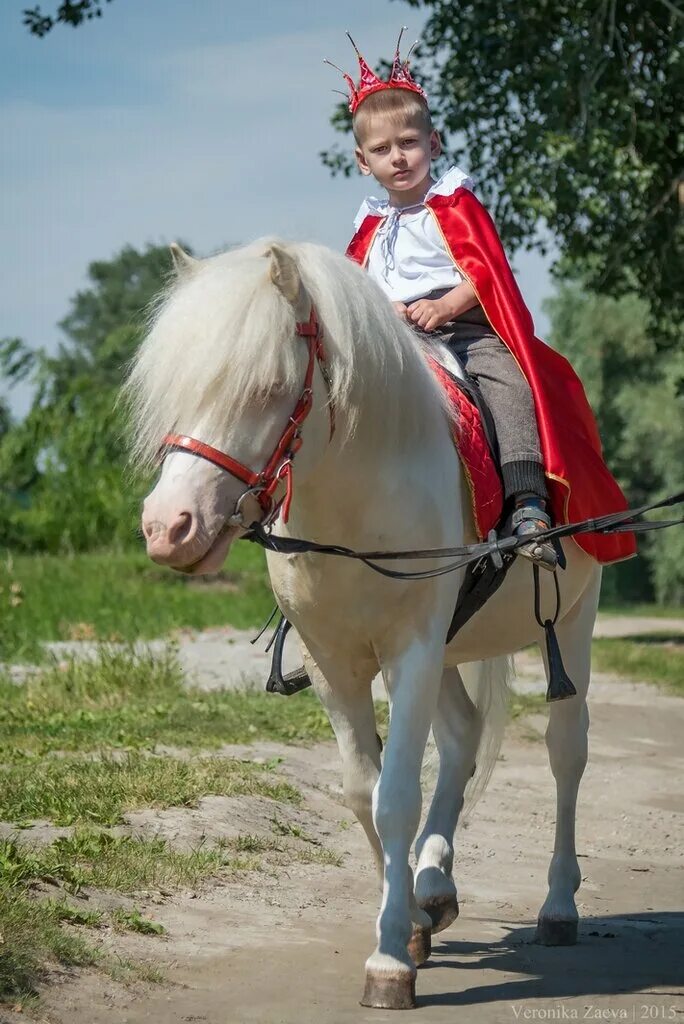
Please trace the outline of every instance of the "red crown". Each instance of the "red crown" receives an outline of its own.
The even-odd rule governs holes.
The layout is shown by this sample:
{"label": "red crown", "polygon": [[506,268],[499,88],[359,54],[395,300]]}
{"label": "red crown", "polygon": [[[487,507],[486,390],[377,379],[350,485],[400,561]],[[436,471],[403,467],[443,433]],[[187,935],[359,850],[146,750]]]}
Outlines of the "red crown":
{"label": "red crown", "polygon": [[349,32],[346,33],[358,57],[360,76],[358,86],[351,77],[326,58],[324,62],[331,65],[342,74],[349,88],[349,109],[353,116],[362,101],[372,94],[383,90],[399,88],[412,91],[417,94],[427,103],[427,97],[425,91],[413,79],[409,70],[409,60],[415,44],[410,49],[405,60],[401,61],[400,52],[401,41],[406,25],[401,30],[397,44],[390,76],[388,80],[384,81],[378,77],[368,65],[356,46]]}

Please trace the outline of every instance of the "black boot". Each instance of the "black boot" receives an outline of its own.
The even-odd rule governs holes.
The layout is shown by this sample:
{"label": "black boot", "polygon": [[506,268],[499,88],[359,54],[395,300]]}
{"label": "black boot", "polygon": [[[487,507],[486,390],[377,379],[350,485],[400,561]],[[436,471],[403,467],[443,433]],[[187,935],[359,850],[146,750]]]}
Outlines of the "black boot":
{"label": "black boot", "polygon": [[530,543],[517,548],[516,553],[528,559],[550,571],[554,571],[558,564],[558,555],[556,549],[551,541],[534,541],[534,536],[542,530],[549,529],[552,525],[551,520],[546,510],[546,503],[540,496],[529,494],[516,495],[515,509],[512,514],[510,524],[511,534],[520,537],[527,536],[531,538]]}

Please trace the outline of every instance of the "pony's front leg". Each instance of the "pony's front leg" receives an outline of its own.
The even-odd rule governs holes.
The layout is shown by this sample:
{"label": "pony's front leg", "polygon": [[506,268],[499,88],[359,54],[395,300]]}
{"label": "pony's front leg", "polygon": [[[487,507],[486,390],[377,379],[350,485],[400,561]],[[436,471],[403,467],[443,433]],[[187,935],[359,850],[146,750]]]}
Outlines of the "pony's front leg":
{"label": "pony's front leg", "polygon": [[417,641],[399,656],[383,660],[383,673],[390,700],[390,726],[380,777],[373,795],[374,822],[382,845],[384,861],[384,880],[382,904],[377,923],[377,947],[366,963],[366,982],[362,1005],[380,1008],[401,1009],[414,1007],[416,968],[408,948],[412,938],[412,923],[418,915],[423,925],[429,926],[429,917],[417,907],[412,890],[412,874],[408,862],[410,847],[418,827],[421,809],[420,771],[425,747],[436,705],[444,658],[443,632],[436,631],[438,638],[429,642]]}
{"label": "pony's front leg", "polygon": [[309,652],[303,649],[304,660],[316,692],[327,713],[337,741],[343,769],[343,789],[346,806],[352,811],[364,829],[370,845],[381,883],[383,876],[383,860],[381,844],[373,821],[372,795],[380,773],[381,749],[376,730],[375,714],[372,697],[372,671],[355,676],[351,670],[346,672],[340,671],[340,665],[321,657],[322,665],[315,662]]}

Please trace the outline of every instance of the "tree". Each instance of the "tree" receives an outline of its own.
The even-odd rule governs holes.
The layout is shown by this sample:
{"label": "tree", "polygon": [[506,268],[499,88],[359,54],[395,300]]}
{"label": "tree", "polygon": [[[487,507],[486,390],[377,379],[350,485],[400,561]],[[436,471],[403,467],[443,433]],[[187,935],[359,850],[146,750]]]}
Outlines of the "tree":
{"label": "tree", "polygon": [[23,21],[31,33],[39,37],[43,37],[53,29],[58,23],[67,24],[76,27],[85,21],[101,17],[102,13],[102,3],[108,3],[112,0],[62,0],[57,9],[53,15],[45,15],[38,4],[35,8],[23,9]]}
{"label": "tree", "polygon": [[72,298],[70,311],[60,324],[66,338],[54,356],[41,349],[33,350],[17,338],[0,341],[0,371],[10,386],[24,380],[33,383],[34,395],[30,411],[21,423],[0,425],[0,514],[3,518],[3,542],[12,546],[39,550],[84,549],[116,543],[126,544],[135,536],[142,483],[132,482],[126,469],[122,416],[116,402],[124,368],[139,343],[144,326],[144,312],[165,283],[171,266],[167,247],[148,246],[142,253],[127,245],[113,260],[92,262],[87,270],[91,286]]}
{"label": "tree", "polygon": [[[606,460],[634,506],[682,490],[682,453],[684,449],[684,352],[675,349],[659,353],[648,328],[647,303],[633,295],[617,299],[585,293],[577,285],[564,287],[544,305],[552,320],[550,342],[570,358],[583,380],[598,421]],[[659,602],[681,603],[684,599],[684,530],[673,529],[648,535],[640,544],[642,560],[617,565],[606,578],[609,598],[650,600],[654,595]],[[671,517],[672,511],[667,509],[662,518]]]}
{"label": "tree", "polygon": [[[544,248],[539,229],[545,227],[557,244],[562,257],[555,270],[559,277],[581,277],[589,290],[616,296],[635,291],[646,300],[658,347],[675,346],[684,292],[684,269],[679,252],[684,234],[679,209],[684,190],[679,152],[681,137],[682,42],[684,13],[675,0],[546,0],[525,4],[493,0],[406,0],[411,6],[430,9],[418,54],[417,74],[426,86],[437,124],[443,129],[450,159],[465,162],[493,213],[508,248]],[[321,156],[334,172],[350,172],[350,161],[336,148]],[[343,105],[333,114],[333,125],[347,131],[351,122]]]}

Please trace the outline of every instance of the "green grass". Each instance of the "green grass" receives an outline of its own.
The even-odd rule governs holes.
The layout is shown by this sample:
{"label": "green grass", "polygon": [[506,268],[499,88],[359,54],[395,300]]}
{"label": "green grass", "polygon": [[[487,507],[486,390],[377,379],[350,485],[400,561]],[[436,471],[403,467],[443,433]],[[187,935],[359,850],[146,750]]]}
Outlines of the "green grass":
{"label": "green grass", "polygon": [[668,638],[669,637],[656,634],[641,638],[619,639],[610,638],[594,639],[592,647],[592,665],[595,670],[614,673],[634,680],[655,683],[672,692],[684,696],[684,636]]}
{"label": "green grass", "polygon": [[516,719],[535,713],[545,713],[549,706],[546,700],[545,693],[519,693],[512,693],[509,707],[511,718]]}
{"label": "green grass", "polygon": [[[274,774],[279,758],[262,765],[206,754],[207,749],[259,739],[306,742],[333,736],[325,714],[310,692],[289,701],[262,693],[211,693],[183,687],[183,675],[172,647],[160,656],[103,646],[94,660],[68,661],[47,666],[20,686],[0,677],[0,817],[23,827],[40,818],[75,829],[44,848],[8,840],[0,841],[0,999],[28,1007],[52,965],[96,968],[119,980],[161,980],[156,966],[105,953],[97,934],[104,929],[139,932],[153,939],[163,928],[134,905],[110,911],[98,905],[100,892],[114,891],[131,900],[143,890],[196,887],[209,879],[265,868],[276,872],[297,863],[339,866],[340,858],[286,818],[288,806],[300,802],[299,792]],[[178,850],[163,839],[116,835],[102,826],[120,822],[125,811],[150,807],[189,806],[206,795],[255,795],[273,800],[273,834],[240,836]],[[88,904],[78,898],[87,889]]]}
{"label": "green grass", "polygon": [[0,840],[0,1001],[22,1002],[36,993],[36,987],[46,976],[46,970],[52,963],[67,966],[96,966],[122,981],[131,979],[160,980],[158,971],[152,966],[106,955],[82,930],[102,928],[109,924],[119,930],[137,931],[149,935],[163,934],[163,926],[143,916],[138,908],[118,908],[109,914],[94,906],[82,907],[62,898],[40,899],[35,888],[46,884],[77,894],[84,885],[130,893],[149,886],[194,886],[213,875],[258,867],[254,859],[231,855],[228,844],[180,852],[158,837],[150,840],[113,836],[105,831],[82,830],[42,848],[31,848],[12,839]]}
{"label": "green grass", "polygon": [[211,876],[223,872],[234,873],[258,868],[258,862],[254,857],[236,856],[228,845],[219,843],[213,846],[201,845],[189,851],[176,849],[160,836],[149,839],[142,837],[116,836],[107,830],[77,829],[72,835],[60,838],[40,853],[43,875],[55,877],[71,891],[77,893],[85,886],[132,895],[143,888],[176,887],[194,887]]}
{"label": "green grass", "polygon": [[122,930],[127,931],[131,931],[147,935],[161,935],[165,934],[166,930],[161,924],[143,916],[139,910],[135,909],[127,911],[122,908],[118,908],[111,915],[113,922]]}
{"label": "green grass", "polygon": [[0,1002],[10,1001],[21,1004],[27,996],[35,995],[37,984],[44,978],[46,965],[56,962],[67,967],[99,965],[103,954],[89,939],[64,927],[58,913],[47,903],[32,899],[26,889],[8,890],[0,888],[0,928],[3,940],[0,946]]}
{"label": "green grass", "polygon": [[[20,1004],[34,996],[51,963],[67,966],[94,966],[118,980],[142,979],[154,982],[162,980],[155,966],[109,955],[83,931],[112,927],[118,931],[133,931],[150,937],[165,934],[164,926],[145,916],[136,905],[107,911],[97,907],[97,890],[112,890],[130,898],[142,890],[196,887],[214,876],[230,877],[239,872],[261,870],[260,855],[266,855],[278,864],[309,863],[339,866],[340,858],[320,845],[299,847],[270,837],[243,835],[180,851],[158,836],[150,839],[115,835],[104,829],[82,828],[43,847],[20,843],[14,838],[0,840],[0,1002],[12,1001]],[[40,896],[47,884],[52,891],[71,893],[71,899]],[[88,906],[73,903],[88,886]]]}
{"label": "green grass", "polygon": [[0,677],[0,745],[5,759],[20,760],[27,755],[41,755],[53,751],[90,751],[102,748],[153,749],[159,745],[208,750],[227,743],[243,743],[264,739],[286,742],[309,742],[333,736],[320,702],[310,692],[286,699],[261,692],[207,692],[184,688],[182,671],[172,650],[160,656],[102,649],[97,660],[68,661],[63,669],[53,666],[18,686]]}
{"label": "green grass", "polygon": [[684,607],[672,605],[640,604],[626,604],[622,605],[612,604],[605,605],[601,604],[599,608],[599,616],[605,616],[618,615],[622,616],[662,618],[684,619]]}
{"label": "green grass", "polygon": [[262,551],[246,542],[235,545],[225,570],[210,581],[188,577],[152,564],[142,549],[138,552],[63,555],[15,555],[0,551],[0,661],[39,661],[44,657],[40,642],[72,639],[133,640],[163,636],[178,628],[203,628],[228,624],[245,629],[261,624],[274,606]]}
{"label": "green grass", "polygon": [[298,803],[301,795],[294,787],[273,777],[264,766],[218,757],[187,760],[131,753],[121,758],[108,756],[94,759],[72,756],[27,760],[0,767],[0,819],[25,825],[31,821],[47,819],[57,825],[80,823],[120,824],[124,812],[146,807],[195,806],[203,795],[233,796],[256,795],[283,802]]}

